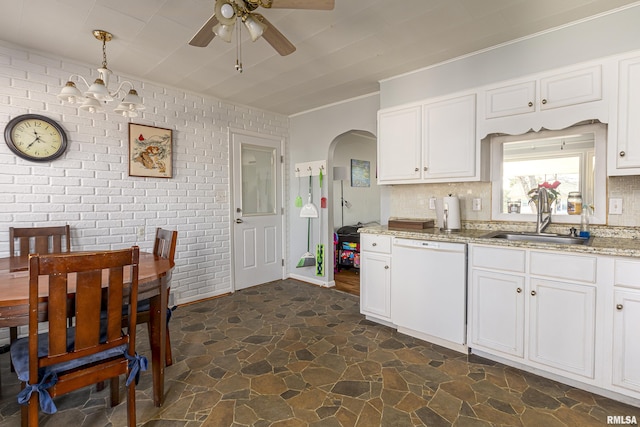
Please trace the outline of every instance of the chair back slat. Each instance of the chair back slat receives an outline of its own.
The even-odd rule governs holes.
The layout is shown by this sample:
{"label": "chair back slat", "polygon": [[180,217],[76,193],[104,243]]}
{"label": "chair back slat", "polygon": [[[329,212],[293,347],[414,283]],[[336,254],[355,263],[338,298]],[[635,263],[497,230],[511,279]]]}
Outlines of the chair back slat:
{"label": "chair back slat", "polygon": [[[129,249],[84,253],[70,253],[37,255],[30,255],[29,324],[29,339],[30,353],[34,342],[37,348],[38,333],[37,310],[38,296],[38,288],[46,283],[45,276],[48,276],[49,298],[49,354],[40,358],[30,357],[30,376],[37,377],[39,368],[45,366],[94,354],[119,345],[129,343],[129,354],[135,354],[135,312],[130,322],[134,327],[129,329],[128,335],[122,334],[122,329],[116,329],[122,315],[123,305],[128,304],[135,311],[137,307],[139,247],[133,247]],[[67,342],[67,311],[65,304],[72,284],[75,284],[75,304],[76,308],[75,343],[72,347]],[[109,324],[105,329],[110,331],[108,339],[100,335],[101,323],[106,321],[100,314],[102,309],[106,309]]]}
{"label": "chair back slat", "polygon": [[27,255],[31,253],[47,254],[51,253],[70,252],[71,248],[70,241],[70,228],[68,224],[64,226],[18,228],[10,227],[10,256],[14,256]]}

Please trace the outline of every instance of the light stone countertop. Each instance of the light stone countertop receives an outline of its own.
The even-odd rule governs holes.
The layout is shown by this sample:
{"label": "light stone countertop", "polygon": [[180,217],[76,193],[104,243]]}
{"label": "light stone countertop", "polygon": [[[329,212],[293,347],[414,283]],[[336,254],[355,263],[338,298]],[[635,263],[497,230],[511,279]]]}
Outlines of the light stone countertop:
{"label": "light stone countertop", "polygon": [[[436,228],[431,228],[422,230],[390,229],[386,226],[364,226],[358,229],[359,233],[385,235],[402,238],[439,241],[482,244],[500,246],[552,250],[558,250],[575,253],[632,257],[640,257],[640,239],[636,234],[638,230],[607,227],[598,227],[599,235],[594,234],[590,245],[579,245],[546,243],[523,241],[514,241],[502,239],[483,238],[490,232],[499,230],[512,231],[530,231],[500,223],[487,223],[477,228],[473,228],[473,225],[465,225],[460,232],[443,232]],[[550,232],[560,232],[558,231],[548,230]],[[630,237],[619,237],[624,235]]]}

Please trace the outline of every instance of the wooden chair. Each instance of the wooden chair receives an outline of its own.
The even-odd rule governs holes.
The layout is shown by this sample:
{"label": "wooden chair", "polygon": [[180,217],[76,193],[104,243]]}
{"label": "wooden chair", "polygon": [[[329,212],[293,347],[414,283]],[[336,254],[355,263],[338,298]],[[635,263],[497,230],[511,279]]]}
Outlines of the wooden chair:
{"label": "wooden chair", "polygon": [[[135,354],[135,327],[137,319],[138,271],[139,249],[135,246],[123,250],[61,254],[31,255],[29,261],[29,336],[18,339],[11,347],[11,357],[22,385],[22,390],[18,396],[18,401],[26,405],[22,407],[22,425],[38,426],[39,404],[45,413],[54,413],[56,409],[51,398],[106,380],[111,380],[111,407],[119,403],[118,375],[127,375],[127,400],[128,426],[136,426],[135,401],[135,378],[138,371],[146,369],[146,359]],[[38,307],[42,303],[38,290],[48,289],[48,333],[38,334]],[[76,303],[76,327],[69,327],[67,321],[67,297],[68,293],[75,293]],[[122,310],[127,304],[129,309],[127,334],[122,332]],[[107,314],[106,318],[101,316],[101,307]]]}
{"label": "wooden chair", "polygon": [[10,227],[9,234],[10,256],[24,256],[33,253],[44,254],[66,252],[70,252],[70,229],[68,224],[64,226],[46,227],[18,228]]}
{"label": "wooden chair", "polygon": [[[70,230],[69,224],[64,226],[42,227],[19,228],[9,227],[9,237],[10,257],[26,256],[32,253],[45,254],[65,252],[70,252],[71,249]],[[14,342],[18,336],[18,327],[10,327],[10,343]]]}
{"label": "wooden chair", "polygon": [[[175,257],[177,238],[178,232],[157,228],[153,252],[156,255],[169,260],[173,262]],[[138,324],[147,323],[149,337],[151,341],[150,308],[150,301],[147,299],[140,301],[138,307]],[[172,366],[172,357],[169,328],[167,324],[166,332],[165,366]],[[168,277],[167,300],[169,299],[170,285],[170,277]],[[168,324],[172,311],[167,307],[167,322]]]}

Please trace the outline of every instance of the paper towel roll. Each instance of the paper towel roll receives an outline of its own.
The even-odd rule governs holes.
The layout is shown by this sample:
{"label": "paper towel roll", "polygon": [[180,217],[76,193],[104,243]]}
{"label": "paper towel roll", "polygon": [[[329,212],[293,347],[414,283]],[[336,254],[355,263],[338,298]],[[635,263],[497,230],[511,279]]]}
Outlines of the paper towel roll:
{"label": "paper towel roll", "polygon": [[[442,227],[447,231],[459,231],[461,227],[460,206],[459,199],[455,196],[449,196],[443,198],[443,223]],[[448,218],[444,221],[444,211],[448,211],[446,217]],[[443,225],[446,221],[446,227]]]}

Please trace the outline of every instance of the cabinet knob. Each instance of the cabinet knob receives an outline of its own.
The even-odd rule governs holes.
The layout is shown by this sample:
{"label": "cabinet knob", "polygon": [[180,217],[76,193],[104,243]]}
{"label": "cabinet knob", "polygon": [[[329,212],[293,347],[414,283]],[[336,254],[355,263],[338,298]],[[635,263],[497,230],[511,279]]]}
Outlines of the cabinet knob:
{"label": "cabinet knob", "polygon": [[544,98],[542,101],[542,104],[546,104],[547,102],[546,98],[545,100]]}
{"label": "cabinet knob", "polygon": [[378,243],[374,242],[373,241],[372,246],[376,247],[374,246],[377,246],[377,244]]}
{"label": "cabinet knob", "polygon": [[389,269],[389,266],[387,265],[386,264],[384,268],[386,269]]}
{"label": "cabinet knob", "polygon": [[522,291],[522,290],[519,286],[517,289],[517,293],[521,293]]}
{"label": "cabinet knob", "polygon": [[621,310],[623,309],[623,305],[621,304],[617,304],[616,307],[617,310]]}
{"label": "cabinet knob", "polygon": [[620,151],[619,155],[620,157],[624,157],[626,155],[625,151]]}
{"label": "cabinet knob", "polygon": [[415,170],[415,172],[418,172],[419,170],[420,169],[416,167]]}
{"label": "cabinet knob", "polygon": [[428,171],[426,170],[428,169],[425,165],[424,170],[424,171]]}
{"label": "cabinet knob", "polygon": [[534,290],[532,290],[531,293],[532,296],[535,296],[536,295],[536,291]]}
{"label": "cabinet knob", "polygon": [[530,101],[528,104],[528,107],[532,107],[533,106],[533,102]]}

